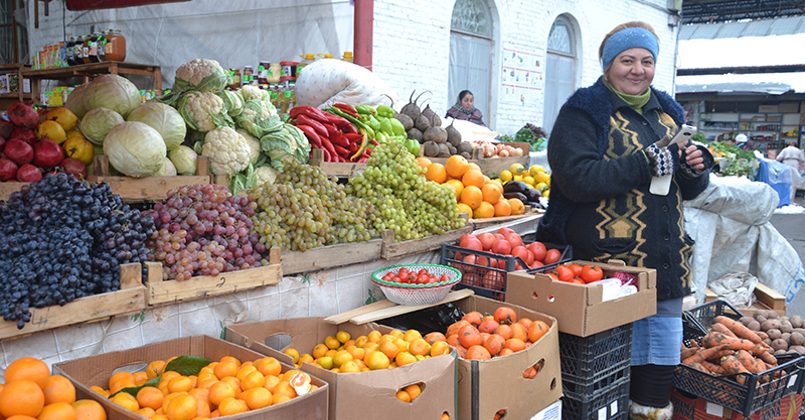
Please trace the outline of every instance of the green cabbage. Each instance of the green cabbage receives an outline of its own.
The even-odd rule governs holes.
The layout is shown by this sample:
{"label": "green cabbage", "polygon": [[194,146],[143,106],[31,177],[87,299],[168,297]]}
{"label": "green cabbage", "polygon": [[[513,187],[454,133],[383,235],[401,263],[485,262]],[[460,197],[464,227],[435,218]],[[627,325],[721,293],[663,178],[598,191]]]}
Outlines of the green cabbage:
{"label": "green cabbage", "polygon": [[283,123],[276,111],[276,109],[270,102],[255,100],[248,100],[244,105],[244,109],[235,119],[238,126],[244,129],[253,136],[259,138],[276,131],[282,128]]}
{"label": "green cabbage", "polygon": [[84,98],[88,89],[89,84],[87,83],[76,87],[70,92],[68,96],[64,106],[75,114],[78,118],[82,118],[88,110],[85,105]]}
{"label": "green cabbage", "polygon": [[177,170],[172,162],[169,158],[165,157],[162,165],[160,169],[154,176],[177,176]]}
{"label": "green cabbage", "polygon": [[179,174],[184,175],[195,175],[196,173],[198,154],[191,148],[187,146],[181,145],[170,151],[168,156]]}
{"label": "green cabbage", "polygon": [[100,76],[93,80],[86,89],[83,95],[83,103],[86,110],[90,110],[102,107],[110,109],[118,113],[125,118],[133,109],[140,105],[140,98],[139,91],[133,83],[124,77],[112,74]]}
{"label": "green cabbage", "polygon": [[301,130],[290,124],[283,124],[281,129],[261,137],[260,142],[263,153],[269,158],[271,166],[275,169],[281,171],[285,170],[283,160],[286,158],[292,158],[301,163],[307,163],[311,147]]}
{"label": "green cabbage", "polygon": [[185,138],[187,127],[180,113],[175,109],[167,105],[153,101],[149,101],[134,109],[128,116],[128,121],[138,121],[147,124],[159,132],[165,143],[168,150],[171,150],[181,145]]}
{"label": "green cabbage", "polygon": [[241,96],[238,92],[226,90],[218,93],[218,96],[222,99],[225,108],[228,114],[233,117],[238,115],[242,112],[243,108],[243,100]]}
{"label": "green cabbage", "polygon": [[79,124],[79,130],[88,140],[97,145],[102,145],[107,134],[114,127],[124,122],[123,117],[118,113],[110,109],[101,107],[93,109],[87,113],[81,120]]}
{"label": "green cabbage", "polygon": [[156,130],[144,123],[135,121],[121,123],[112,129],[107,135],[103,144],[103,150],[111,165],[118,171],[130,177],[140,177],[151,176],[158,173],[163,166],[167,151],[164,141]]}

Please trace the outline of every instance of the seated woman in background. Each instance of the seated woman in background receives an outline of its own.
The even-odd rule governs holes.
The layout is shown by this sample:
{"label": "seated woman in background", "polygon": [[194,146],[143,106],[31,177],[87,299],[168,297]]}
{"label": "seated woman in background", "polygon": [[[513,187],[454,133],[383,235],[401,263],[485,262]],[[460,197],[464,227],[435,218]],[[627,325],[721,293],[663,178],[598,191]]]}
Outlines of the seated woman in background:
{"label": "seated woman in background", "polygon": [[485,126],[483,120],[483,116],[480,110],[474,107],[474,95],[468,90],[462,90],[459,94],[456,104],[451,107],[446,113],[446,117],[451,117],[455,119],[468,121],[480,125]]}

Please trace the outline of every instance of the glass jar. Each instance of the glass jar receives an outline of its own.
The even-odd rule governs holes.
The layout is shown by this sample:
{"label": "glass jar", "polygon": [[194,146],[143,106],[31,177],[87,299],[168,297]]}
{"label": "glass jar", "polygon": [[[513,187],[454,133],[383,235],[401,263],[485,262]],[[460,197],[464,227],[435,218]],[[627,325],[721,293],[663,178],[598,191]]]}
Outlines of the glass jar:
{"label": "glass jar", "polygon": [[279,83],[282,71],[282,67],[281,67],[280,63],[272,63],[269,67],[268,83],[275,85]]}
{"label": "glass jar", "polygon": [[107,61],[112,61],[121,62],[125,61],[126,55],[126,40],[120,30],[109,30],[106,37],[106,43],[104,47],[105,59]]}
{"label": "glass jar", "polygon": [[267,61],[261,61],[258,67],[257,78],[258,84],[263,85],[268,84],[269,73],[270,71],[270,63]]}
{"label": "glass jar", "polygon": [[254,69],[250,66],[245,66],[243,70],[242,75],[241,85],[247,85],[252,84],[252,83],[254,79]]}
{"label": "glass jar", "polygon": [[229,85],[229,89],[235,90],[239,89],[241,86],[241,70],[239,69],[230,69],[230,75],[231,81]]}

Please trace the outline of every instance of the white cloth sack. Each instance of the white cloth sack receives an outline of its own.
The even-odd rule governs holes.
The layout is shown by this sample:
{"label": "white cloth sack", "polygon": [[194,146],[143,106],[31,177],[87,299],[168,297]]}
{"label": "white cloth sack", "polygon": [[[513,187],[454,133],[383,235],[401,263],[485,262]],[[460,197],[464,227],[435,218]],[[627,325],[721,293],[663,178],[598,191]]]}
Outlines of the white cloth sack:
{"label": "white cloth sack", "polygon": [[396,105],[398,101],[396,93],[377,75],[363,67],[344,61],[332,59],[321,59],[303,68],[296,84],[296,90],[297,104],[323,108],[327,108],[338,102],[353,105],[370,105],[375,106],[383,104],[388,105],[393,101]]}
{"label": "white cloth sack", "polygon": [[695,199],[684,203],[685,209],[686,232],[696,241],[692,259],[693,282],[697,300],[702,301],[709,282],[731,272],[746,272],[754,274],[760,282],[786,295],[789,304],[797,292],[793,288],[804,282],[802,264],[796,251],[769,221],[779,202],[778,194],[766,183],[752,182],[745,178],[729,177],[719,177],[711,175],[710,186]]}

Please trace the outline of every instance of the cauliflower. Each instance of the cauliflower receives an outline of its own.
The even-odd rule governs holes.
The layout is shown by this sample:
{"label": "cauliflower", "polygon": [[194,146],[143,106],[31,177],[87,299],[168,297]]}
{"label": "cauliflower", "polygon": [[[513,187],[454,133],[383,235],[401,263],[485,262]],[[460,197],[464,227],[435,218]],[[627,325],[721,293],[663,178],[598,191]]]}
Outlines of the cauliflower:
{"label": "cauliflower", "polygon": [[217,95],[222,99],[227,112],[231,116],[235,116],[242,112],[243,106],[243,99],[239,93],[234,91],[225,90],[217,93]]}
{"label": "cauliflower", "polygon": [[219,127],[232,125],[232,120],[226,113],[223,101],[220,97],[213,93],[209,92],[201,92],[191,91],[182,95],[178,103],[178,108],[188,127],[201,132],[207,132]]}
{"label": "cauliflower", "polygon": [[260,156],[260,150],[261,148],[259,140],[252,136],[244,129],[238,128],[236,131],[243,136],[249,146],[250,150],[250,163],[255,164]]}
{"label": "cauliflower", "polygon": [[256,186],[261,186],[265,184],[271,185],[275,182],[277,175],[277,171],[269,167],[260,167],[255,170]]}
{"label": "cauliflower", "polygon": [[238,125],[254,136],[260,138],[267,134],[274,132],[282,128],[283,122],[277,114],[276,108],[268,102],[257,100],[248,100],[244,105],[243,111],[235,118]]}
{"label": "cauliflower", "polygon": [[244,101],[257,100],[265,101],[269,101],[269,96],[268,92],[257,87],[252,85],[245,85],[240,89],[240,93],[244,100]]}
{"label": "cauliflower", "polygon": [[202,91],[219,91],[224,89],[229,82],[229,78],[228,74],[217,61],[209,59],[195,59],[178,67],[176,71],[174,89],[181,92],[192,89]]}
{"label": "cauliflower", "polygon": [[243,170],[249,166],[250,162],[250,148],[246,140],[238,132],[231,128],[227,127],[221,127],[213,130],[207,133],[204,138],[204,144],[202,150],[202,155],[209,158],[212,172],[217,175],[233,175]]}

